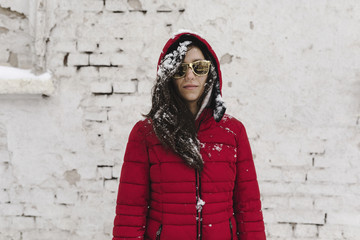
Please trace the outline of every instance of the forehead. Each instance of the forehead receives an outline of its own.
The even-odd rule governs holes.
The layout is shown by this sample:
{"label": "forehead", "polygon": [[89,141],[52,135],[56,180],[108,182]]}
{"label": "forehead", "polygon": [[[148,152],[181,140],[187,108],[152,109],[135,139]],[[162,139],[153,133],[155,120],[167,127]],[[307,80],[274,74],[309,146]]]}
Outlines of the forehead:
{"label": "forehead", "polygon": [[190,48],[187,52],[185,56],[184,61],[185,63],[189,63],[197,60],[201,60],[205,59],[205,58],[202,52],[199,47],[194,46],[192,47],[190,47]]}

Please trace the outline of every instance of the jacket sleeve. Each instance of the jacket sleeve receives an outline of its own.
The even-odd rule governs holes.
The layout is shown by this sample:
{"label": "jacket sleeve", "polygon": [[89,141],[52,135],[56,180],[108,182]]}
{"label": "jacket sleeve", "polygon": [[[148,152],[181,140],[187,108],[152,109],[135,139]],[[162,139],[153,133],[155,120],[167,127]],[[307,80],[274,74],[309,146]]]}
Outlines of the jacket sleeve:
{"label": "jacket sleeve", "polygon": [[144,135],[141,131],[141,122],[138,122],[133,128],[130,134],[124,157],[124,162],[122,166],[116,206],[116,214],[114,222],[113,235],[113,240],[128,239],[144,239],[145,228],[146,224],[146,218],[148,209],[149,189],[149,163],[146,143]]}
{"label": "jacket sleeve", "polygon": [[234,210],[235,218],[237,223],[238,237],[241,240],[266,240],[263,218],[261,207],[260,195],[254,163],[250,146],[245,128],[240,122],[240,131],[237,135],[237,151],[236,174],[234,193]]}

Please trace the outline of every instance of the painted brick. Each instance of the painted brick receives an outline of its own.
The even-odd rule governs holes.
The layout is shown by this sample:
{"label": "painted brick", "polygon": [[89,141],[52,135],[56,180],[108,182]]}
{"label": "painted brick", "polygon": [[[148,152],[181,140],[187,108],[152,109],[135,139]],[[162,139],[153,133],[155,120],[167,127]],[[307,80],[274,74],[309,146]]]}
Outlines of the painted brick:
{"label": "painted brick", "polygon": [[70,239],[77,236],[72,233],[68,231],[64,231],[56,229],[54,229],[51,231],[35,230],[27,231],[22,234],[22,239],[30,239],[45,240],[54,238],[54,236],[59,239]]}
{"label": "painted brick", "polygon": [[[319,229],[319,238],[322,239],[342,239],[344,238],[343,234],[344,230],[344,228],[338,225],[331,224],[327,224],[323,226],[320,226]],[[354,237],[353,239],[355,239]]]}
{"label": "painted brick", "polygon": [[82,0],[83,4],[82,6],[85,11],[95,11],[97,12],[102,11],[104,6],[103,1],[99,0],[85,0],[87,1],[83,1]]}
{"label": "painted brick", "polygon": [[81,39],[77,40],[77,50],[80,52],[93,52],[97,51],[97,45],[96,43],[91,41],[88,39]]}
{"label": "painted brick", "polygon": [[106,180],[105,179],[104,184],[105,189],[110,191],[115,192],[118,190],[118,184],[119,184],[118,180]]}
{"label": "painted brick", "polygon": [[70,66],[87,65],[89,64],[89,56],[90,55],[86,54],[70,53],[68,57],[68,65]]}
{"label": "painted brick", "polygon": [[[55,236],[60,239],[111,239],[118,183],[129,133],[133,126],[151,107],[151,89],[155,80],[157,59],[165,41],[179,28],[190,28],[204,36],[212,45],[222,62],[223,84],[223,95],[230,113],[245,124],[252,147],[260,188],[267,235],[269,240],[291,239],[314,240],[342,239],[359,240],[359,215],[360,170],[358,166],[360,117],[357,104],[359,75],[357,71],[360,53],[358,46],[360,21],[354,1],[312,1],[309,5],[300,1],[290,4],[259,1],[250,2],[238,1],[183,1],[179,2],[156,1],[96,0],[62,1],[54,0],[37,9],[21,5],[20,1],[2,1],[1,27],[0,65],[16,65],[20,68],[45,68],[52,72],[56,90],[53,96],[33,99],[17,96],[16,100],[3,95],[0,102],[0,212],[0,239],[51,239]],[[74,169],[81,179],[71,184],[64,173]],[[197,9],[203,9],[207,16],[199,15]],[[110,89],[113,83],[117,84],[115,93]]]}
{"label": "painted brick", "polygon": [[306,197],[301,197],[298,196],[294,197],[290,197],[289,200],[289,208],[294,209],[313,209],[314,201],[312,198]]}
{"label": "painted brick", "polygon": [[114,93],[135,93],[137,90],[137,82],[135,81],[127,81],[123,82],[114,82],[113,85]]}
{"label": "painted brick", "polygon": [[108,82],[96,82],[91,84],[91,92],[94,93],[112,93],[112,84]]}
{"label": "painted brick", "polygon": [[348,169],[342,169],[336,168],[338,169],[311,169],[307,174],[307,178],[309,182],[327,182],[346,183],[357,183],[357,178],[355,174],[357,174],[355,172]]}
{"label": "painted brick", "polygon": [[17,216],[13,218],[13,225],[18,227],[16,227],[16,228],[21,231],[22,230],[30,230],[35,228],[35,218],[33,217],[19,216]]}
{"label": "painted brick", "polygon": [[275,222],[290,223],[315,224],[324,224],[325,222],[325,213],[321,211],[309,210],[302,210],[294,209],[293,211],[289,212],[285,210],[269,209],[268,210],[264,210],[264,214],[267,221],[273,223]]}
{"label": "painted brick", "polygon": [[107,111],[105,110],[101,110],[91,109],[86,112],[84,117],[86,120],[99,121],[106,121],[107,119]]}
{"label": "painted brick", "polygon": [[70,39],[68,40],[59,40],[54,43],[53,42],[52,49],[58,52],[76,52],[76,41],[74,40],[70,40]]}
{"label": "painted brick", "polygon": [[351,226],[360,226],[360,217],[356,212],[352,211],[348,211],[330,210],[332,211],[328,211],[327,220],[328,223],[331,224],[343,224]]}
{"label": "painted brick", "polygon": [[268,223],[270,224],[266,224],[265,228],[267,231],[267,238],[274,239],[282,238],[283,239],[292,239],[293,233],[293,226],[290,224],[284,223],[280,224],[276,224]]}
{"label": "painted brick", "polygon": [[111,54],[110,57],[110,61],[111,65],[123,65],[127,64],[128,60],[128,58],[125,54],[119,53],[114,53],[116,54]]}
{"label": "painted brick", "polygon": [[94,53],[89,55],[89,59],[90,65],[103,65],[110,66],[110,57],[106,54],[100,54]]}
{"label": "painted brick", "polygon": [[120,0],[106,0],[105,6],[106,10],[113,11],[125,11],[123,12],[127,11],[127,6],[125,2],[126,1]]}
{"label": "painted brick", "polygon": [[12,204],[9,203],[5,204],[0,204],[1,208],[1,215],[4,216],[21,216],[23,214],[24,208],[22,204]]}
{"label": "painted brick", "polygon": [[265,209],[288,209],[289,207],[289,198],[286,198],[282,196],[267,196],[262,199],[262,208]]}
{"label": "painted brick", "polygon": [[297,224],[295,228],[295,237],[299,238],[303,238],[305,237],[315,239],[318,233],[318,227],[315,225],[309,225]]}
{"label": "painted brick", "polygon": [[56,192],[56,198],[55,202],[57,203],[64,204],[75,204],[78,198],[78,193],[76,190],[64,189],[58,189]]}
{"label": "painted brick", "polygon": [[3,190],[0,190],[0,203],[6,203],[10,201],[9,195],[8,193],[5,189],[1,189]]}
{"label": "painted brick", "polygon": [[121,167],[123,167],[119,164],[116,164],[112,169],[112,177],[114,178],[118,178],[120,177]]}
{"label": "painted brick", "polygon": [[124,71],[124,69],[120,67],[101,67],[100,66],[99,71],[100,76],[108,78],[114,78],[114,76],[122,76]]}
{"label": "painted brick", "polygon": [[112,177],[112,167],[98,167],[98,171],[100,178],[111,179]]}

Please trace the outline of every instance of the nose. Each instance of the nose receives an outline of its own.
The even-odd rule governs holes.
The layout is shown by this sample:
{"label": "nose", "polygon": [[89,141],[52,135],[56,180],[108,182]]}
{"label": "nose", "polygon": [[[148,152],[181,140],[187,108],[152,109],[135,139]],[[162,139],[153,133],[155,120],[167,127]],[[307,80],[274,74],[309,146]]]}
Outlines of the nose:
{"label": "nose", "polygon": [[193,72],[191,67],[189,66],[187,69],[185,76],[185,80],[191,80],[195,78],[195,76]]}

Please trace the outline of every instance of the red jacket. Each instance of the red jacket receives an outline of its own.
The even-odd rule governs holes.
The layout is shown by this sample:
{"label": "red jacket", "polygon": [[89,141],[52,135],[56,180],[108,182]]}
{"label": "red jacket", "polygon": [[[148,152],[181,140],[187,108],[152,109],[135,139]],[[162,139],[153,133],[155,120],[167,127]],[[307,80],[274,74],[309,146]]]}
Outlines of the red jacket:
{"label": "red jacket", "polygon": [[198,128],[197,136],[201,144],[200,152],[204,162],[204,167],[201,173],[194,169],[187,166],[180,157],[162,146],[155,134],[149,119],[140,121],[135,125],[130,134],[121,171],[113,233],[113,240],[126,239],[146,239],[185,240],[199,239],[208,240],[228,240],[232,239],[251,240],[265,240],[263,217],[261,209],[260,195],[251,151],[245,128],[241,122],[226,114],[218,123],[214,120],[212,108],[205,108],[196,120]]}

